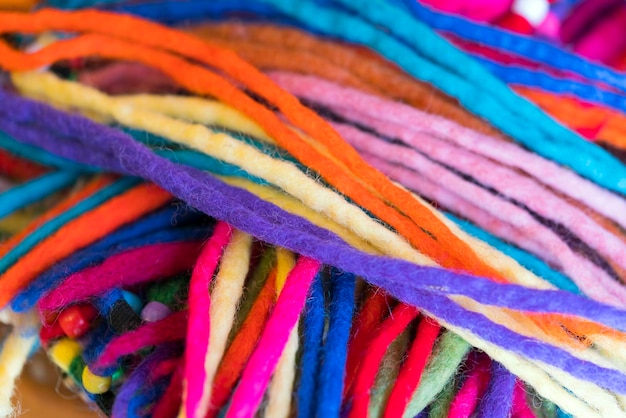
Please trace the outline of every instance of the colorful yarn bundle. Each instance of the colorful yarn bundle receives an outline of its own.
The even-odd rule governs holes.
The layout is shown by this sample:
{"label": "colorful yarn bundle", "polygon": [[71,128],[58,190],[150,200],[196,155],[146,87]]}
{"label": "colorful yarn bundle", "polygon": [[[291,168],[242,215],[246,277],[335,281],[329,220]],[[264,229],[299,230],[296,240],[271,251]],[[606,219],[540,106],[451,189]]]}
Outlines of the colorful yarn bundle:
{"label": "colorful yarn bundle", "polygon": [[[525,50],[536,41],[505,47],[513,35],[430,11],[419,3],[376,0],[281,0],[205,2],[190,0],[182,2],[55,1],[28,12],[0,11],[0,175],[0,319],[8,328],[0,339],[0,417],[13,415],[12,388],[30,354],[41,345],[63,374],[64,382],[109,417],[363,417],[626,417],[626,200],[626,168],[619,158],[624,87],[623,75],[552,46]],[[561,125],[516,91],[567,124]],[[432,29],[471,52],[463,53]],[[176,30],[147,19],[178,26]]]}

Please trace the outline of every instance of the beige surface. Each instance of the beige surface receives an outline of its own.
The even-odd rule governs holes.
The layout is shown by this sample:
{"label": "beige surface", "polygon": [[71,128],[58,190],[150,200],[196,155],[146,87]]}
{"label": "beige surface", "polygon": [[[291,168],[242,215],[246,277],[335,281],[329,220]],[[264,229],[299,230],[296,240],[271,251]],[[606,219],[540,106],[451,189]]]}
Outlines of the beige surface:
{"label": "beige surface", "polygon": [[19,402],[21,413],[17,417],[32,418],[94,418],[100,416],[92,410],[75,394],[61,384],[59,375],[48,362],[43,355],[38,354],[31,360],[18,385],[15,399]]}

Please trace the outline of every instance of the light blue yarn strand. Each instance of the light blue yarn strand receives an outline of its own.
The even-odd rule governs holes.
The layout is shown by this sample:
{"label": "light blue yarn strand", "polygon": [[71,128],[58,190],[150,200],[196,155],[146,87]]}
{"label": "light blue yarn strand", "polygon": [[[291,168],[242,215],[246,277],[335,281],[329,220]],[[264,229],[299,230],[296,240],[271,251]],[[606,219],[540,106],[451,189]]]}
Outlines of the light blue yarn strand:
{"label": "light blue yarn strand", "polygon": [[0,258],[0,274],[4,273],[22,257],[26,254],[39,243],[58,230],[72,220],[84,213],[93,209],[108,200],[122,193],[140,182],[137,178],[123,178],[106,187],[80,202],[71,208],[40,226],[6,254]]}
{"label": "light blue yarn strand", "polygon": [[44,175],[20,185],[13,187],[0,195],[0,219],[5,217],[60,190],[74,183],[79,177],[78,173],[70,171],[58,171]]}
{"label": "light blue yarn strand", "polygon": [[458,225],[462,230],[492,246],[503,253],[513,258],[523,266],[539,276],[547,280],[552,284],[560,289],[581,295],[581,292],[573,281],[566,276],[547,265],[544,261],[529,253],[505,242],[467,221],[461,219],[449,213],[444,215]]}

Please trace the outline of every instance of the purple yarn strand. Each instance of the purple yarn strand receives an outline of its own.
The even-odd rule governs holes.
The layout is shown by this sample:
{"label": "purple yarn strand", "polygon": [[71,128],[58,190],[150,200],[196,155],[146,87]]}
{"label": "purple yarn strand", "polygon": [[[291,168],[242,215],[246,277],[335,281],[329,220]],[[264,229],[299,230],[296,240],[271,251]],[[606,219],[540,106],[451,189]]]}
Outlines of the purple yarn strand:
{"label": "purple yarn strand", "polygon": [[[13,101],[9,119],[0,108],[0,128],[21,140],[68,158],[95,165],[123,174],[140,176],[158,184],[179,197],[185,196],[200,209],[212,207],[210,215],[219,218],[227,216],[227,208],[242,206],[256,213],[238,217],[228,216],[229,222],[241,225],[241,229],[269,242],[277,244],[338,267],[349,265],[345,270],[373,280],[387,280],[390,286],[397,286],[395,277],[405,277],[413,280],[402,280],[401,285],[440,294],[469,296],[481,303],[531,312],[569,314],[586,318],[626,332],[626,311],[563,291],[535,290],[512,284],[497,284],[489,280],[438,268],[420,267],[400,260],[371,256],[345,246],[345,242],[336,235],[253,195],[243,190],[229,186],[208,174],[190,167],[178,165],[158,156],[126,134],[76,115],[70,115],[43,104],[0,91],[0,99]],[[210,199],[198,199],[187,186],[194,183],[206,189],[203,193],[217,194]],[[261,233],[259,224],[251,219],[259,219],[261,214],[272,223],[274,229]],[[320,245],[336,245],[344,247],[339,254],[346,254],[346,260],[328,251],[321,251]],[[34,134],[30,132],[37,121],[51,127]],[[162,180],[162,173],[178,173]],[[369,260],[367,267],[359,267],[365,260]],[[309,241],[314,237],[325,242]],[[219,206],[220,199],[229,204]],[[278,228],[282,228],[287,232],[282,235]],[[61,138],[50,133],[55,131]],[[87,147],[95,145],[96,149]]]}
{"label": "purple yarn strand", "polygon": [[[325,263],[362,276],[374,285],[381,287],[400,300],[422,308],[450,323],[467,329],[484,339],[521,355],[559,367],[575,376],[619,393],[626,393],[626,375],[580,360],[562,350],[515,333],[490,321],[482,315],[464,310],[439,292],[454,290],[454,294],[464,294],[484,303],[499,305],[499,298],[513,302],[506,307],[533,306],[538,302],[529,299],[543,299],[542,304],[557,312],[571,313],[592,319],[599,317],[619,329],[623,328],[624,312],[587,299],[561,292],[539,291],[513,285],[500,285],[485,279],[453,273],[442,269],[421,267],[399,260],[369,255],[356,250],[330,232],[327,241],[306,233],[297,226],[308,222],[256,197],[248,192],[227,185],[211,176],[189,167],[179,166],[153,154],[150,150],[124,134],[81,117],[69,115],[35,102],[0,92],[0,100],[13,110],[20,106],[37,110],[38,118],[31,118],[30,123],[47,123],[44,113],[62,122],[58,134],[89,142],[85,144],[114,154],[128,173],[150,180],[209,215],[223,220],[265,241],[282,246]],[[52,138],[45,148],[54,153],[56,138]],[[577,310],[568,305],[572,299],[578,302]],[[5,118],[0,121],[0,130],[4,127]],[[38,112],[43,108],[47,108],[47,112]],[[81,156],[76,156],[76,160],[82,161]],[[27,117],[21,121],[29,122]]]}
{"label": "purple yarn strand", "polygon": [[477,416],[479,418],[508,418],[511,411],[516,377],[507,370],[506,368],[496,361],[492,361],[492,365],[491,369],[492,375],[487,391],[480,403]]}
{"label": "purple yarn strand", "polygon": [[148,356],[131,374],[128,379],[123,385],[117,395],[114,402],[112,412],[112,418],[126,418],[129,414],[129,406],[138,391],[145,390],[149,390],[150,386],[149,378],[154,370],[159,364],[180,354],[172,345],[165,345],[156,349],[156,351]]}

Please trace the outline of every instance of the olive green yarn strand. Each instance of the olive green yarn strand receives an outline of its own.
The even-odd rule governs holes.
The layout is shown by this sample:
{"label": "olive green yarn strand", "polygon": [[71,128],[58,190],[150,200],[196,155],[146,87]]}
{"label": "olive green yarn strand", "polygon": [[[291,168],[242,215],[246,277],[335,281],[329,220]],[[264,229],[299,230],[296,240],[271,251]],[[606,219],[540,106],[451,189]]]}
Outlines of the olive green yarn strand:
{"label": "olive green yarn strand", "polygon": [[556,418],[557,416],[557,409],[556,405],[548,400],[544,399],[541,406],[540,411],[541,417],[546,418]]}
{"label": "olive green yarn strand", "polygon": [[409,346],[409,338],[412,330],[410,325],[390,344],[379,368],[371,394],[368,414],[370,418],[375,418],[382,417],[388,400],[399,372]]}
{"label": "olive green yarn strand", "polygon": [[411,418],[417,415],[434,400],[437,396],[454,377],[460,365],[469,351],[471,346],[460,337],[450,332],[445,332],[439,339],[427,364],[423,375],[417,390],[413,395],[402,417]]}
{"label": "olive green yarn strand", "polygon": [[451,404],[455,395],[457,391],[457,382],[455,376],[452,379],[448,381],[444,388],[432,403],[429,413],[429,418],[447,418]]}
{"label": "olive green yarn strand", "polygon": [[236,317],[229,335],[228,345],[239,331],[244,321],[248,315],[252,307],[267,279],[270,271],[275,264],[276,259],[274,247],[269,247],[264,249],[260,259],[245,284],[244,292],[238,308]]}
{"label": "olive green yarn strand", "polygon": [[189,277],[188,273],[184,273],[176,276],[168,280],[157,283],[148,290],[147,295],[147,300],[159,302],[175,310],[184,305],[187,298]]}
{"label": "olive green yarn strand", "polygon": [[557,409],[556,405],[552,402],[540,396],[536,392],[532,387],[528,385],[524,385],[526,399],[530,408],[534,414],[538,418],[557,418]]}

